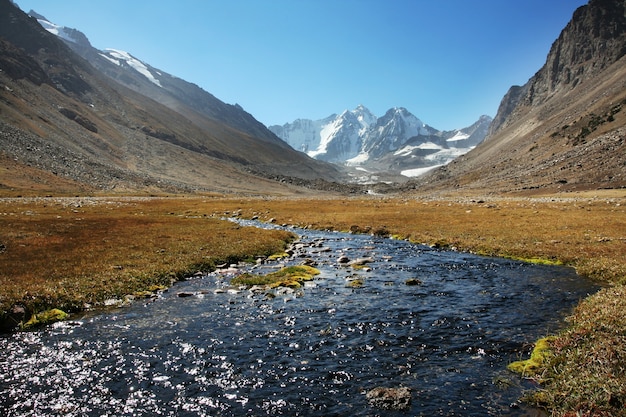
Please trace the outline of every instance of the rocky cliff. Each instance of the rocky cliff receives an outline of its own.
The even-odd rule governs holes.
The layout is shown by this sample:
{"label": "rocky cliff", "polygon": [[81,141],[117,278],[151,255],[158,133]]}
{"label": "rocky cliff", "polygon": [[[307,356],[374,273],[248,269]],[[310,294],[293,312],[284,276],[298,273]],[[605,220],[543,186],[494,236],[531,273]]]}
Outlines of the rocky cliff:
{"label": "rocky cliff", "polygon": [[513,86],[503,99],[490,131],[492,134],[507,124],[507,119],[513,119],[520,116],[527,108],[540,105],[555,95],[562,95],[570,91],[580,84],[590,80],[599,75],[626,54],[626,21],[625,12],[626,2],[619,0],[591,0],[589,4],[576,10],[571,20],[551,47],[544,66],[523,86]]}
{"label": "rocky cliff", "polygon": [[469,153],[412,184],[412,188],[446,190],[482,189],[486,191],[540,192],[544,190],[568,191],[589,189],[626,187],[626,108],[626,0],[591,0],[588,5],[579,8],[552,46],[543,67],[523,86],[512,87],[503,99],[486,140]]}

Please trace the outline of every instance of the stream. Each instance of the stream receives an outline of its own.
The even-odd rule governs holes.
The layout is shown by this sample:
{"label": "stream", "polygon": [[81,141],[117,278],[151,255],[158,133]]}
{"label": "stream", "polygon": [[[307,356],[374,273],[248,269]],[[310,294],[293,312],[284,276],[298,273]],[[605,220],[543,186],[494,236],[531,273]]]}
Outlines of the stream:
{"label": "stream", "polygon": [[[235,272],[232,267],[179,282],[155,299],[137,300],[129,306],[86,315],[39,330],[0,336],[0,416],[335,416],[535,416],[541,414],[518,403],[522,391],[535,385],[506,370],[507,363],[527,357],[535,340],[564,327],[564,320],[578,301],[599,288],[576,274],[571,268],[538,265],[436,249],[389,238],[289,228],[301,237],[294,256],[287,260],[237,267],[238,272],[266,273],[286,264],[299,264],[310,257],[322,273],[300,289],[253,292],[228,287]],[[378,386],[410,388],[411,405],[405,410],[383,410],[368,403],[366,392]],[[365,270],[339,265],[341,255],[351,259],[372,257]],[[280,227],[242,220],[245,225]],[[361,287],[349,285],[355,278],[362,281]]]}

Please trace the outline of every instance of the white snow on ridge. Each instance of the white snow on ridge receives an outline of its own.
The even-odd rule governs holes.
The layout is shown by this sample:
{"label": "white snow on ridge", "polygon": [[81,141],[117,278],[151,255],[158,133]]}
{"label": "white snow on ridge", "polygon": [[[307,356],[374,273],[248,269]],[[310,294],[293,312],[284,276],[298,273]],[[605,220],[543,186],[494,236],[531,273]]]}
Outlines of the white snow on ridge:
{"label": "white snow on ridge", "polygon": [[[144,76],[150,81],[156,85],[162,87],[159,80],[154,77],[154,76],[147,67],[144,63],[133,57],[128,53],[124,51],[113,49],[106,49],[107,53],[112,57],[126,62],[130,66],[138,72]],[[120,62],[118,61],[117,65],[120,65]],[[110,59],[111,63],[113,61]]]}
{"label": "white snow on ridge", "polygon": [[470,137],[471,136],[467,134],[460,131],[457,131],[454,136],[448,139],[447,138],[447,142],[450,142],[464,140]]}
{"label": "white snow on ridge", "polygon": [[314,158],[318,155],[327,153],[327,147],[330,141],[333,137],[336,131],[341,127],[339,120],[335,120],[331,123],[327,124],[322,127],[319,134],[320,142],[317,149],[307,152],[310,157]]}
{"label": "white snow on ridge", "polygon": [[36,19],[44,29],[58,37],[70,42],[76,43],[76,39],[74,38],[66,32],[65,28],[43,19]]}
{"label": "white snow on ridge", "polygon": [[116,65],[121,66],[121,62],[113,58],[108,55],[101,53],[99,53],[100,56],[106,59],[112,63]]}

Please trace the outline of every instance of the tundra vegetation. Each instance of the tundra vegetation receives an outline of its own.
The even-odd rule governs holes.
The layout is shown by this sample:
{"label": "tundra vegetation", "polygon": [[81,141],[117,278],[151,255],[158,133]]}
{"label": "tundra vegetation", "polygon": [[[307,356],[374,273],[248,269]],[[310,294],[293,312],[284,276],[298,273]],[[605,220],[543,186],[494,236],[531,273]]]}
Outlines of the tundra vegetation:
{"label": "tundra vegetation", "polygon": [[606,190],[591,194],[566,194],[550,197],[435,198],[422,196],[386,197],[381,196],[310,198],[227,198],[222,196],[61,198],[20,198],[0,200],[0,307],[4,317],[17,305],[23,306],[30,316],[53,309],[76,313],[86,305],[101,306],[106,299],[161,288],[198,271],[209,271],[220,263],[229,263],[282,252],[294,236],[289,232],[242,227],[220,218],[235,216],[311,228],[384,235],[430,245],[487,255],[571,266],[580,274],[605,283],[605,287],[579,304],[564,331],[541,340],[531,367],[523,363],[517,368],[524,376],[541,382],[541,389],[528,394],[525,400],[549,410],[554,416],[593,415],[626,416],[626,192]]}

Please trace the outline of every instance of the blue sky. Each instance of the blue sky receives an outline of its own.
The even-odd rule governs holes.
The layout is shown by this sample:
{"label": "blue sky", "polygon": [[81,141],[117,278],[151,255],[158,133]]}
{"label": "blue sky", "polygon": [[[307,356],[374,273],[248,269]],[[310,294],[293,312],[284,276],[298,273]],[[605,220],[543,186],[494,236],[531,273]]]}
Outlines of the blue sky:
{"label": "blue sky", "polygon": [[179,0],[175,1],[119,0],[96,1],[74,0],[15,0],[24,11],[34,10],[57,24],[78,29],[85,33],[94,47],[120,49],[157,68],[196,84],[227,103],[238,103],[265,125],[282,124],[300,118],[319,119],[363,104],[379,117],[390,107],[405,107],[424,122],[436,128],[450,130],[468,126],[484,113],[494,117],[500,101],[510,86],[523,84],[542,66],[551,45],[584,0],[221,0]]}

